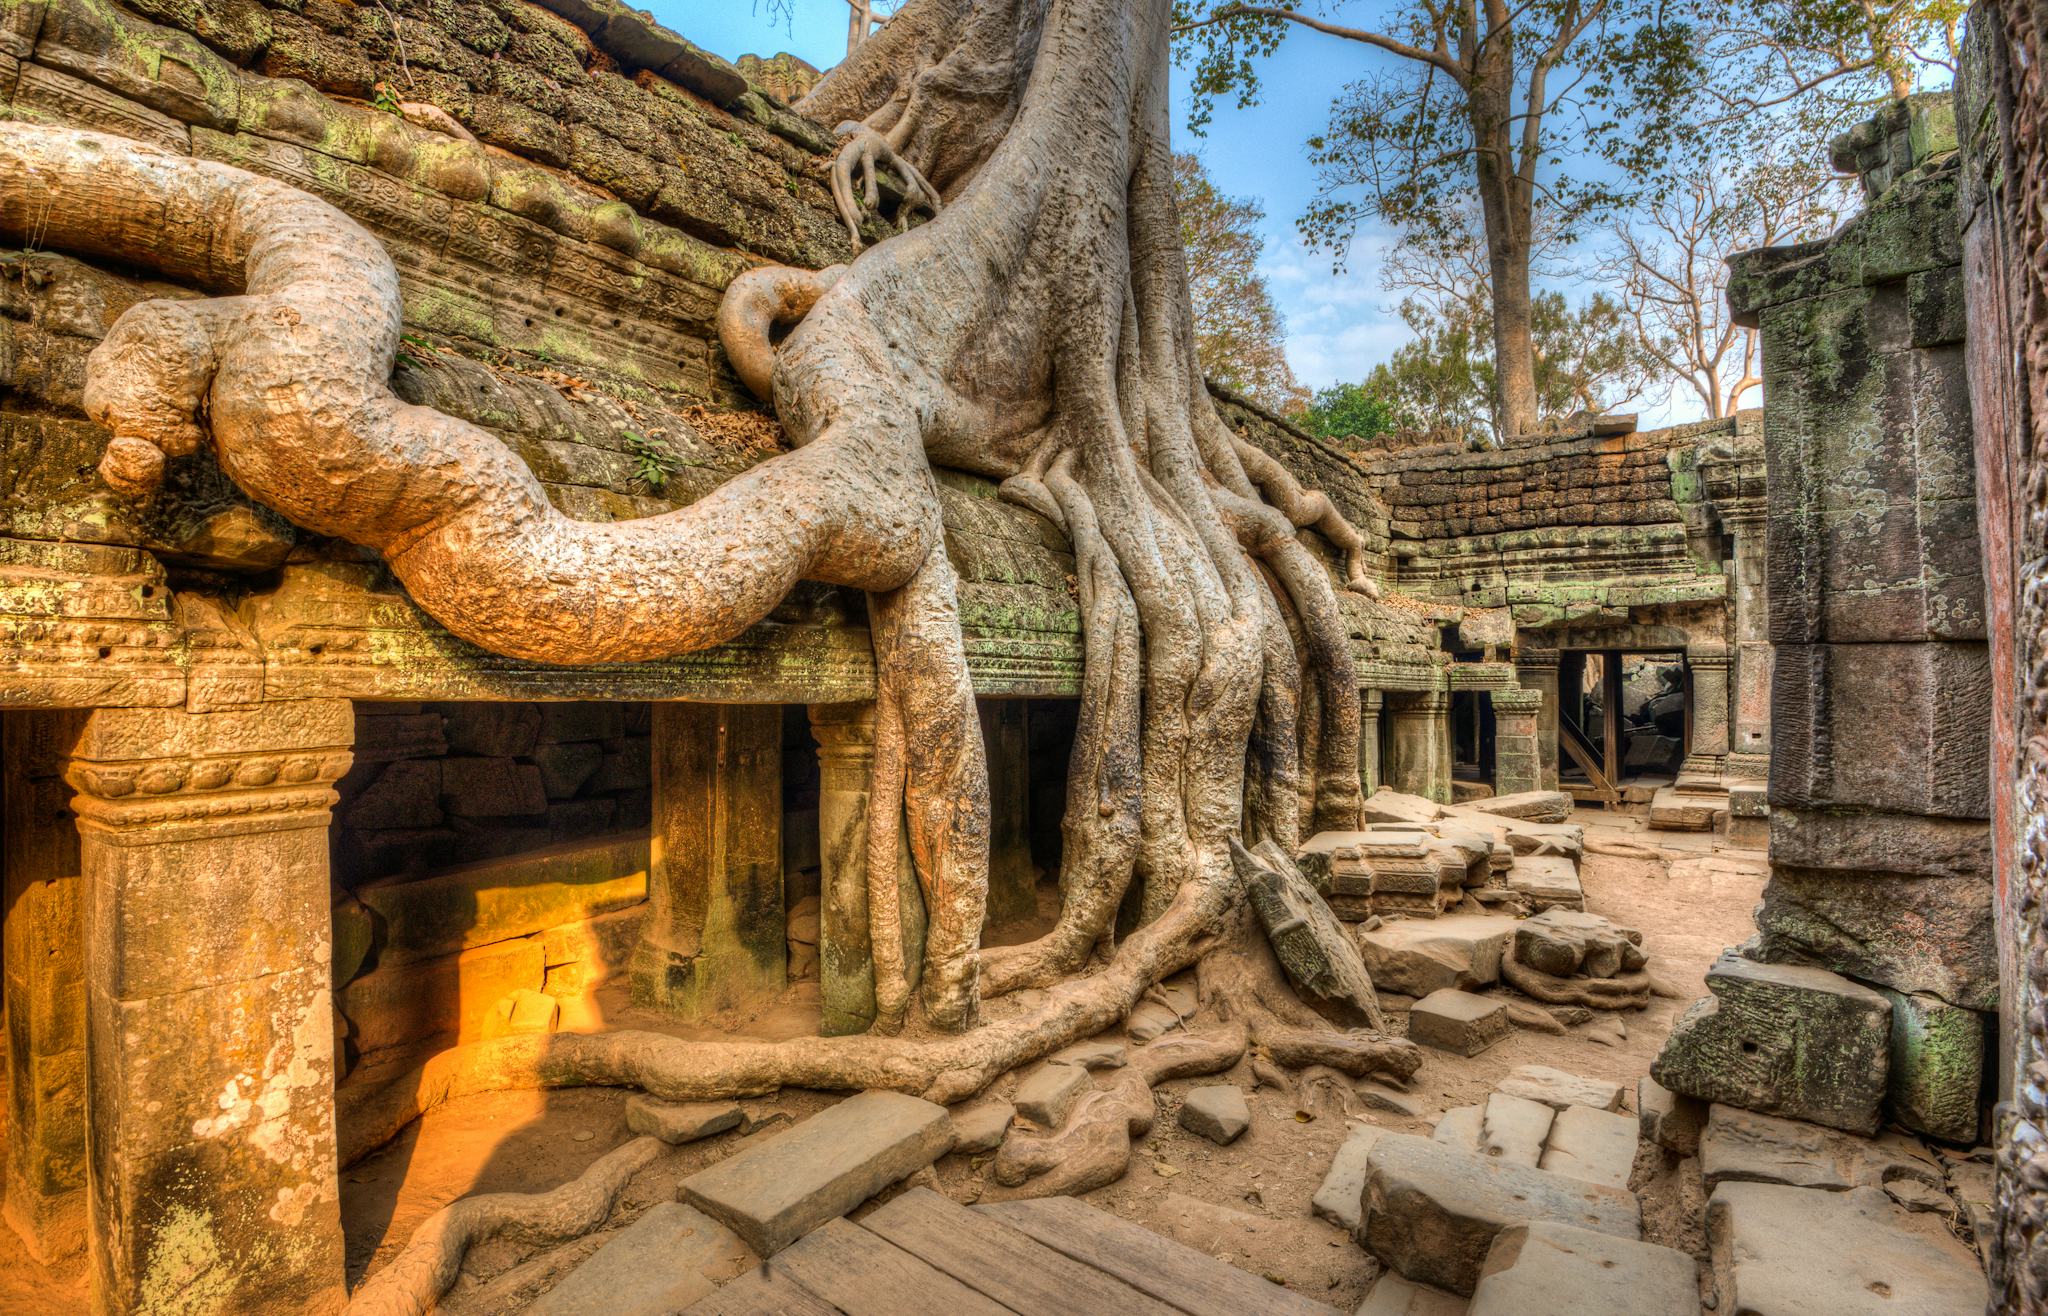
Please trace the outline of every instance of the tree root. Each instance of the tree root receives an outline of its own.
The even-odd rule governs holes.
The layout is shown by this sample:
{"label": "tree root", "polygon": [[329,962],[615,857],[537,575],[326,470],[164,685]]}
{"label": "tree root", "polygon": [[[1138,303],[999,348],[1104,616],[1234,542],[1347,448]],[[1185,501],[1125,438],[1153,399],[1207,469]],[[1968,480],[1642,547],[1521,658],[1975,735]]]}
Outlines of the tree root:
{"label": "tree root", "polygon": [[1552,1005],[1575,1005],[1605,1010],[1646,1009],[1653,991],[1648,969],[1623,973],[1613,978],[1562,978],[1520,963],[1510,946],[1502,961],[1502,977],[1512,987],[1535,1000]]}
{"label": "tree root", "polygon": [[625,1184],[666,1149],[661,1141],[642,1136],[606,1154],[572,1182],[540,1194],[498,1193],[462,1198],[435,1213],[420,1226],[399,1256],[366,1280],[347,1304],[346,1316],[421,1316],[432,1309],[458,1276],[467,1250],[474,1244],[501,1235],[527,1242],[553,1245],[588,1233],[604,1224]]}
{"label": "tree root", "polygon": [[[939,195],[921,171],[898,151],[889,139],[860,122],[846,121],[835,129],[843,143],[832,168],[831,188],[838,211],[856,254],[864,248],[859,226],[862,209],[877,210],[881,201],[877,169],[888,169],[904,181],[904,196],[898,207],[897,224],[899,232],[907,228],[912,214],[921,209],[936,217],[943,207]],[[858,198],[855,190],[857,181],[862,185]]]}

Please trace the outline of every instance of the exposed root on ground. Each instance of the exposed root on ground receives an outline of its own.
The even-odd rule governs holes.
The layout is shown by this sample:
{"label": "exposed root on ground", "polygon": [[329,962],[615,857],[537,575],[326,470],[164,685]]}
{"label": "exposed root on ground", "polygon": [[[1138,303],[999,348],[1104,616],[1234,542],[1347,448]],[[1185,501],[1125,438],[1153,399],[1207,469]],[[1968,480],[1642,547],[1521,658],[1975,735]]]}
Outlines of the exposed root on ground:
{"label": "exposed root on ground", "polygon": [[1511,946],[1503,957],[1501,971],[1503,980],[1520,992],[1538,1001],[1552,1005],[1573,1005],[1605,1010],[1646,1009],[1653,991],[1651,975],[1647,970],[1625,971],[1612,978],[1559,977],[1519,962]]}

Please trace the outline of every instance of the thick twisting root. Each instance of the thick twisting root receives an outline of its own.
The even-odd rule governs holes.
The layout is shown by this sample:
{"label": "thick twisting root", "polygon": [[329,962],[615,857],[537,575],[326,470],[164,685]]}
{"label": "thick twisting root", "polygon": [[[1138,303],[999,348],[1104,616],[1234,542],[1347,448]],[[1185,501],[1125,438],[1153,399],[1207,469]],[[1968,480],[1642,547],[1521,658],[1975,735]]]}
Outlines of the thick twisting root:
{"label": "thick twisting root", "polygon": [[876,210],[882,201],[877,171],[884,168],[900,176],[905,186],[897,214],[898,231],[908,228],[910,217],[920,209],[936,217],[942,209],[941,198],[919,169],[902,155],[885,136],[860,122],[847,121],[835,129],[843,143],[832,168],[831,183],[835,203],[856,254],[864,247],[859,227],[862,208]]}

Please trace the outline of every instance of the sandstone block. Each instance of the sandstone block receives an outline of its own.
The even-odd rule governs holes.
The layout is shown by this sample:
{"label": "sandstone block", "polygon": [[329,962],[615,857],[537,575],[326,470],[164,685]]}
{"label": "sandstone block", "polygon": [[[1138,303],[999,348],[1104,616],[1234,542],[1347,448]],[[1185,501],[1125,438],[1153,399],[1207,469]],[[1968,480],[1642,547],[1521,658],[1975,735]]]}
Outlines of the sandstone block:
{"label": "sandstone block", "polygon": [[646,900],[650,843],[644,836],[553,848],[544,851],[466,865],[422,878],[381,880],[358,887],[358,898],[380,919],[385,932],[378,963],[384,967],[495,943],[581,923]]}
{"label": "sandstone block", "polygon": [[583,741],[617,740],[627,735],[623,705],[612,702],[585,701],[581,702],[550,702],[537,705],[540,717],[538,739],[543,744]]}
{"label": "sandstone block", "polygon": [[1696,1265],[1691,1257],[1676,1250],[1557,1223],[1537,1222],[1502,1230],[1489,1250],[1469,1311],[1470,1316],[1563,1316],[1699,1316]]}
{"label": "sandstone block", "polygon": [[1638,1121],[1627,1116],[1575,1104],[1557,1113],[1538,1166],[1543,1170],[1624,1190],[1628,1188],[1638,1143]]}
{"label": "sandstone block", "polygon": [[1728,813],[1728,804],[1725,796],[1710,796],[1685,793],[1674,787],[1658,789],[1652,798],[1647,820],[1648,827],[1653,830],[1705,832],[1719,830]]}
{"label": "sandstone block", "polygon": [[1953,1006],[1933,996],[1885,991],[1892,1005],[1886,1113],[1894,1122],[1945,1141],[1967,1144],[1976,1141],[1985,1057],[1985,1019],[1974,1011]]}
{"label": "sandstone block", "polygon": [[597,770],[604,756],[602,746],[590,742],[544,743],[533,753],[533,763],[539,770],[543,787],[549,800],[572,800]]}
{"label": "sandstone block", "polygon": [[546,978],[542,942],[523,938],[427,960],[382,967],[360,976],[336,993],[336,1006],[352,1023],[357,1044],[365,1054],[386,1047],[404,1045],[453,1031],[464,1042],[479,1039],[498,1002],[519,989],[540,990]]}
{"label": "sandstone block", "polygon": [[732,1279],[755,1263],[754,1255],[736,1234],[697,1210],[677,1202],[659,1202],[620,1232],[526,1309],[535,1316],[670,1316],[714,1292],[720,1282]]}
{"label": "sandstone block", "polygon": [[1362,1124],[1354,1128],[1339,1148],[1311,1203],[1312,1213],[1349,1231],[1355,1231],[1360,1221],[1362,1197],[1372,1149],[1385,1130],[1376,1125]]}
{"label": "sandstone block", "polygon": [[1409,1014],[1409,1037],[1416,1042],[1464,1056],[1475,1055],[1508,1036],[1515,1028],[1504,1001],[1451,989],[1442,989],[1417,1002]]}
{"label": "sandstone block", "polygon": [[1427,1139],[1388,1133],[1373,1148],[1358,1233],[1361,1245],[1405,1277],[1459,1294],[1471,1294],[1479,1279],[1487,1252],[1501,1230],[1532,1222],[1568,1223],[1629,1240],[1641,1236],[1637,1200],[1629,1193],[1483,1157],[1467,1155]]}
{"label": "sandstone block", "polygon": [[1473,802],[1468,807],[1483,813],[1547,824],[1563,824],[1569,819],[1573,805],[1570,796],[1558,791],[1536,790],[1492,797]]}
{"label": "sandstone block", "polygon": [[1501,915],[1451,915],[1432,920],[1396,920],[1355,935],[1365,968],[1378,989],[1421,998],[1444,988],[1468,990],[1498,982],[1506,939],[1516,926],[1515,920]]}
{"label": "sandstone block", "polygon": [[445,820],[440,802],[441,786],[441,766],[440,762],[411,760],[391,763],[345,807],[346,820],[351,827],[367,829],[422,828],[437,827]]}
{"label": "sandstone block", "polygon": [[1518,857],[1508,875],[1507,883],[1510,890],[1527,897],[1535,909],[1540,911],[1556,907],[1572,910],[1584,909],[1584,896],[1575,862],[1563,856],[1530,854]]}
{"label": "sandstone block", "polygon": [[656,1137],[672,1146],[703,1139],[739,1127],[745,1115],[736,1102],[668,1102],[640,1092],[628,1098],[626,1109],[626,1125],[633,1133]]}
{"label": "sandstone block", "polygon": [[1471,1155],[1480,1155],[1480,1140],[1483,1129],[1485,1108],[1482,1104],[1451,1108],[1441,1116],[1432,1130],[1431,1140]]}
{"label": "sandstone block", "polygon": [[1761,964],[1725,953],[1707,976],[1711,996],[1696,1003],[1679,1019],[1651,1070],[1652,1077],[1673,1092],[1866,1134],[1876,1131],[1887,1080],[1891,1006],[1881,994],[1824,970],[1798,966]]}
{"label": "sandstone block", "polygon": [[1229,1145],[1249,1128],[1250,1114],[1242,1090],[1230,1085],[1212,1085],[1191,1089],[1185,1094],[1178,1119],[1181,1126],[1220,1145]]}
{"label": "sandstone block", "polygon": [[531,754],[538,741],[542,718],[540,707],[529,703],[451,703],[438,706],[443,715],[446,741],[450,749],[457,754],[490,757],[516,757]]}
{"label": "sandstone block", "polygon": [[952,1126],[943,1107],[898,1093],[872,1090],[848,1099],[683,1181],[679,1197],[732,1229],[761,1256],[771,1256],[818,1225],[842,1215],[887,1186],[930,1164],[952,1146]]}
{"label": "sandstone block", "polygon": [[1467,1304],[1463,1298],[1425,1285],[1417,1284],[1393,1272],[1384,1272],[1376,1282],[1355,1316],[1466,1316]]}
{"label": "sandstone block", "polygon": [[1576,1104],[1603,1111],[1619,1111],[1622,1101],[1622,1092],[1619,1084],[1603,1080],[1580,1077],[1547,1066],[1525,1065],[1517,1068],[1496,1086],[1498,1091],[1541,1102],[1561,1112]]}
{"label": "sandstone block", "polygon": [[1154,1001],[1148,1001],[1140,1004],[1125,1021],[1126,1036],[1133,1042],[1142,1045],[1152,1041],[1180,1024],[1181,1016],[1169,1007]]}
{"label": "sandstone block", "polygon": [[441,762],[441,804],[450,814],[470,818],[521,818],[545,815],[549,803],[539,769],[533,765],[505,758],[451,758]]}
{"label": "sandstone block", "polygon": [[1048,1057],[1048,1063],[1069,1065],[1092,1071],[1125,1067],[1128,1059],[1128,1049],[1124,1043],[1110,1038],[1100,1038],[1070,1045]]}
{"label": "sandstone block", "polygon": [[1992,886],[1987,877],[1917,877],[1794,868],[1775,863],[1758,915],[1758,957],[1769,961],[1817,964],[1904,993],[1924,993],[1969,1009],[1986,1012],[1997,1009],[1998,979]]}
{"label": "sandstone block", "polygon": [[1557,1113],[1547,1105],[1505,1093],[1496,1092],[1489,1095],[1482,1109],[1479,1136],[1480,1154],[1537,1169]]}
{"label": "sandstone block", "polygon": [[1046,1128],[1058,1128],[1081,1095],[1091,1086],[1087,1070],[1079,1066],[1060,1064],[1045,1064],[1026,1077],[1019,1085],[1013,1097],[1016,1113]]}
{"label": "sandstone block", "polygon": [[950,1111],[955,1137],[953,1151],[962,1154],[976,1154],[995,1150],[1005,1139],[1016,1114],[1015,1106],[1009,1102],[991,1099]]}
{"label": "sandstone block", "polygon": [[1637,1110],[1641,1137],[1655,1143],[1680,1156],[1698,1156],[1700,1148],[1700,1138],[1708,1113],[1708,1106],[1694,1098],[1674,1094],[1646,1075],[1637,1082]]}
{"label": "sandstone block", "polygon": [[1307,1003],[1343,1027],[1379,1028],[1384,1025],[1371,980],[1355,943],[1319,893],[1288,856],[1266,842],[1257,856],[1232,841],[1233,860],[1249,888],[1251,901],[1283,970]]}
{"label": "sandstone block", "polygon": [[1383,786],[1366,799],[1361,814],[1362,819],[1366,824],[1399,823],[1417,824],[1433,822],[1443,815],[1444,807],[1421,796],[1406,794]]}
{"label": "sandstone block", "polygon": [[1700,1143],[1701,1174],[1709,1192],[1724,1182],[1754,1182],[1838,1192],[1859,1186],[1887,1187],[1908,1180],[1939,1189],[1944,1185],[1940,1166],[1917,1140],[1889,1132],[1872,1140],[1806,1122],[1775,1117],[1718,1104],[1712,1106]]}
{"label": "sandstone block", "polygon": [[1641,933],[1619,927],[1603,917],[1573,910],[1550,909],[1516,925],[1514,954],[1520,963],[1558,977],[1612,978],[1644,968],[1648,960],[1640,949]]}
{"label": "sandstone block", "polygon": [[1715,1189],[1708,1206],[1707,1225],[1712,1266],[1722,1311],[1767,1316],[1802,1316],[1819,1311],[1834,1316],[1896,1316],[1904,1311],[1936,1316],[1975,1316],[1986,1308],[1985,1280],[1974,1256],[1937,1223],[1896,1210],[1881,1191],[1870,1187],[1832,1194],[1768,1184],[1726,1183]]}

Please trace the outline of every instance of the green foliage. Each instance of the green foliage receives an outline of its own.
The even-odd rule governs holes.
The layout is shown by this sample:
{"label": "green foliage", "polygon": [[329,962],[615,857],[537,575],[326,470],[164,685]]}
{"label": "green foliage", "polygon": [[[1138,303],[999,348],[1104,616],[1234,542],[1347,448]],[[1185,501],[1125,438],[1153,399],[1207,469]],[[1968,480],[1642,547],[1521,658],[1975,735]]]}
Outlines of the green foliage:
{"label": "green foliage", "polygon": [[633,474],[635,481],[651,492],[659,494],[679,466],[674,453],[657,438],[628,431],[622,437],[634,465]]}
{"label": "green foliage", "polygon": [[[1365,441],[1400,429],[1413,428],[1412,423],[1403,419],[1391,402],[1367,384],[1343,383],[1317,391],[1310,405],[1294,419],[1310,433],[1332,440],[1355,439]],[[1374,379],[1378,381],[1387,368],[1383,366],[1375,370]]]}
{"label": "green foliage", "polygon": [[1285,323],[1257,266],[1264,244],[1256,228],[1265,215],[1257,200],[1223,195],[1193,154],[1175,153],[1173,176],[1195,322],[1197,354],[1204,373],[1211,379],[1283,415],[1298,410],[1307,402],[1307,390],[1295,379],[1284,352]]}
{"label": "green foliage", "polygon": [[370,104],[372,108],[383,112],[402,117],[403,112],[399,102],[388,84],[380,80],[373,85],[373,92]]}

